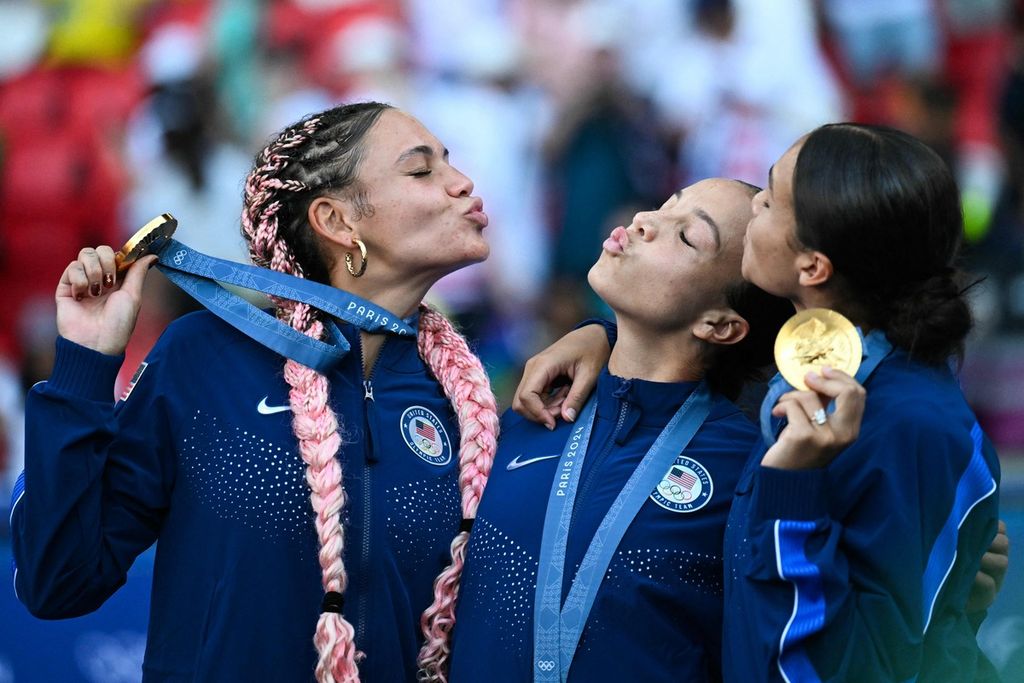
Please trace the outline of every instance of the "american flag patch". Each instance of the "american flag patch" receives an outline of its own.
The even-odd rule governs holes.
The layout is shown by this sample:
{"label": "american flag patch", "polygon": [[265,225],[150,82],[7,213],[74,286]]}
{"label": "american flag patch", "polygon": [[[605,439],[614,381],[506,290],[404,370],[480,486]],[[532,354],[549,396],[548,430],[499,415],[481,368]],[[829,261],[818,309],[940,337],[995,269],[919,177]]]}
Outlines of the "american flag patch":
{"label": "american flag patch", "polygon": [[119,401],[126,401],[132,392],[137,383],[148,366],[148,362],[142,362],[135,372],[119,398]]}
{"label": "american flag patch", "polygon": [[696,484],[697,480],[693,475],[678,467],[673,467],[670,471],[667,477],[668,480],[679,485],[685,489],[690,490]]}
{"label": "american flag patch", "polygon": [[416,418],[415,425],[415,430],[417,434],[431,441],[436,440],[436,432],[434,427],[430,423]]}

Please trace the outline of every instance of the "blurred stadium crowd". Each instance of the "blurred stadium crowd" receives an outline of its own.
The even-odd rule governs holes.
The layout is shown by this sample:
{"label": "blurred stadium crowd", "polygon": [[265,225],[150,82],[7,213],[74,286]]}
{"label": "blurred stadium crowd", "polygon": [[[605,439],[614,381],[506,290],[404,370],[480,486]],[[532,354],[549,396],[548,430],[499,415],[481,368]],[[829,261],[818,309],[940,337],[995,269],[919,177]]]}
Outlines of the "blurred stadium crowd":
{"label": "blurred stadium crowd", "polygon": [[[884,123],[907,130],[933,145],[958,173],[965,208],[968,268],[987,279],[976,290],[977,331],[963,371],[964,383],[986,427],[1005,453],[1024,449],[1024,190],[1024,0],[36,0],[5,0],[0,6],[0,287],[9,301],[0,311],[0,472],[9,472],[2,494],[21,468],[21,401],[27,386],[48,376],[55,332],[52,293],[63,268],[84,245],[119,244],[147,220],[165,211],[179,218],[178,239],[208,254],[246,260],[238,228],[242,182],[253,154],[278,127],[340,101],[378,98],[413,112],[450,148],[452,163],[472,177],[490,215],[491,259],[444,280],[432,295],[475,338],[505,406],[523,360],[585,316],[601,312],[584,279],[608,231],[695,178],[724,175],[763,185],[770,165],[799,135],[826,121],[849,120]],[[130,374],[167,322],[194,306],[160,276],[154,276],[124,371]]]}

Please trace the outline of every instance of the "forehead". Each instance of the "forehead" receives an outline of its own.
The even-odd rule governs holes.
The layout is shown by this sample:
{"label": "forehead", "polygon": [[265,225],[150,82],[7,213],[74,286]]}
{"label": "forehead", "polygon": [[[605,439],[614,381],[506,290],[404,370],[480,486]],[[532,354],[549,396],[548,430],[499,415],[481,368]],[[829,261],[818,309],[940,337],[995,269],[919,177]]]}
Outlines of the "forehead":
{"label": "forehead", "polygon": [[701,218],[703,213],[711,218],[719,227],[723,241],[735,236],[742,236],[751,215],[751,195],[744,186],[737,182],[723,179],[710,179],[698,182],[679,191],[667,200],[659,210],[673,218],[682,219],[690,217]]}
{"label": "forehead", "polygon": [[427,147],[436,154],[443,153],[443,146],[439,140],[416,119],[401,111],[394,109],[390,109],[383,112],[367,134],[364,158],[383,165],[391,165],[397,162],[402,154],[416,147]]}

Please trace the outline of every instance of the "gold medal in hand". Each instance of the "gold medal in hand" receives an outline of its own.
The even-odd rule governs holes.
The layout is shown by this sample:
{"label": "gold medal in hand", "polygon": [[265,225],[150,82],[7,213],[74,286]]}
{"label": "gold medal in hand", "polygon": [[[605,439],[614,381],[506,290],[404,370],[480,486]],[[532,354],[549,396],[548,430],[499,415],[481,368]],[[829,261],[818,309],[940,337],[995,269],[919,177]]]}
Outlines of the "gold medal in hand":
{"label": "gold medal in hand", "polygon": [[804,380],[805,374],[812,371],[820,374],[822,367],[827,366],[854,376],[862,361],[862,347],[860,335],[852,323],[839,313],[828,309],[813,308],[801,311],[789,319],[780,330],[776,339],[774,352],[777,368],[790,385],[800,390],[808,390]]}
{"label": "gold medal in hand", "polygon": [[118,274],[128,269],[130,265],[147,254],[158,250],[173,234],[177,226],[177,221],[170,213],[164,213],[150,221],[134,234],[115,255]]}

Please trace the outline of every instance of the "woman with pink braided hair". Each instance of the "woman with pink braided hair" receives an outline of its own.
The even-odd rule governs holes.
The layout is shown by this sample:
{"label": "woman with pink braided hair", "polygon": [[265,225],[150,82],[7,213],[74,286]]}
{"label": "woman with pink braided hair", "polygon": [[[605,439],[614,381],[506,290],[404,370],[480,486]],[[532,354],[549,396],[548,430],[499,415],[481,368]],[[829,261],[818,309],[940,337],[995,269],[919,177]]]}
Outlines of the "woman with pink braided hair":
{"label": "woman with pink braided hair", "polygon": [[327,372],[284,358],[204,310],[172,323],[117,402],[111,402],[113,381],[139,311],[143,279],[156,257],[144,257],[119,277],[111,247],[85,248],[66,270],[57,289],[59,339],[55,372],[29,395],[26,468],[12,512],[16,592],[33,613],[44,618],[72,617],[94,610],[122,584],[134,557],[158,540],[144,675],[145,681],[379,681],[444,680],[454,608],[469,531],[494,458],[497,423],[494,400],[480,362],[445,317],[420,303],[429,288],[444,275],[487,257],[486,218],[471,181],[449,164],[445,147],[415,119],[384,104],[363,103],[337,107],[289,126],[259,154],[246,181],[242,229],[256,266],[336,287],[353,317],[340,321],[301,301],[274,298],[277,320],[313,339],[340,339],[352,350]]}

